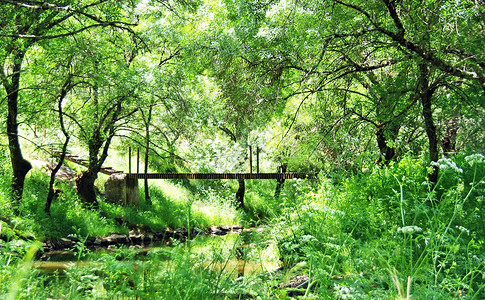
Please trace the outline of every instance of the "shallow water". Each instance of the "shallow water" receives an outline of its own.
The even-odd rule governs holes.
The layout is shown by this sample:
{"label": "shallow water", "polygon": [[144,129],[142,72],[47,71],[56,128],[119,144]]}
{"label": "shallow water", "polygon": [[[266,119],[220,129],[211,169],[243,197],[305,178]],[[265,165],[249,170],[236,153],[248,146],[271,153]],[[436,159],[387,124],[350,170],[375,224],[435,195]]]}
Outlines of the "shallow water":
{"label": "shallow water", "polygon": [[63,274],[72,267],[91,268],[101,265],[104,261],[119,260],[135,268],[149,262],[158,266],[169,265],[174,257],[183,257],[192,262],[195,267],[217,271],[222,271],[235,276],[245,276],[259,273],[276,271],[281,266],[275,244],[263,234],[261,229],[228,234],[221,236],[201,236],[189,241],[169,246],[161,244],[147,247],[125,247],[106,249],[99,251],[88,252],[80,261],[71,260],[72,254],[63,260],[62,256],[50,257],[48,261],[35,261],[32,266],[45,274]]}
{"label": "shallow water", "polygon": [[[244,276],[252,275],[263,272],[272,272],[277,270],[281,267],[281,263],[277,261],[272,262],[268,261],[246,261],[234,259],[230,259],[223,262],[198,262],[194,263],[194,267],[202,267],[205,269],[210,269],[214,271],[223,271],[231,275]],[[38,262],[33,262],[32,267],[38,270],[43,274],[57,274],[61,275],[74,267],[91,268],[99,266],[103,262],[83,261],[79,262],[65,261],[36,261]],[[140,263],[136,261],[128,262],[127,263],[135,267],[139,265]],[[165,263],[161,262],[158,264],[162,265]]]}

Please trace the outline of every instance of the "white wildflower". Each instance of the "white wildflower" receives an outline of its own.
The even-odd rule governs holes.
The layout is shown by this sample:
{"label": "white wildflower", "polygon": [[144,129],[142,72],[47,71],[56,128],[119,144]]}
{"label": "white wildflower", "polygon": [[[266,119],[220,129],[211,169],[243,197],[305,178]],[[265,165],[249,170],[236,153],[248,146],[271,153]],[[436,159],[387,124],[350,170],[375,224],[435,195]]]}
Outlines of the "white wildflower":
{"label": "white wildflower", "polygon": [[472,154],[474,155],[470,155],[466,157],[465,156],[465,160],[472,166],[475,164],[481,164],[485,163],[485,156],[481,154]]}
{"label": "white wildflower", "polygon": [[466,232],[469,236],[470,232],[470,231],[464,227],[462,226],[456,226],[456,228],[463,232]]}
{"label": "white wildflower", "polygon": [[401,232],[405,234],[412,233],[417,233],[422,232],[422,228],[421,228],[417,226],[411,225],[413,226],[408,226],[400,227],[398,228],[398,232]]}
{"label": "white wildflower", "polygon": [[442,170],[451,170],[457,173],[463,173],[463,170],[456,165],[456,163],[447,158],[442,158],[437,161],[439,162],[431,162],[431,165],[437,167],[438,167]]}

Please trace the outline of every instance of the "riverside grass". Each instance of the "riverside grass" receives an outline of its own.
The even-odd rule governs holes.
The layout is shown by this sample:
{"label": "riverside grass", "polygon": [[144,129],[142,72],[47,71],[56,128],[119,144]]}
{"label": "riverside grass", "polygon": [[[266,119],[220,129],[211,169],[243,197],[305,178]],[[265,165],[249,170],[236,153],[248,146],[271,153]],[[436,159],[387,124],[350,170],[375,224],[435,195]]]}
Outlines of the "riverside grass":
{"label": "riverside grass", "polygon": [[[265,208],[268,216],[264,221],[270,229],[265,239],[273,241],[284,268],[276,272],[255,274],[238,281],[229,270],[213,270],[193,263],[203,258],[190,251],[176,251],[180,245],[168,249],[163,256],[154,255],[148,260],[139,263],[129,254],[106,255],[95,259],[101,263],[94,267],[74,267],[63,276],[41,274],[36,270],[27,268],[20,272],[15,271],[28,260],[32,242],[19,238],[25,234],[39,238],[48,231],[30,219],[42,220],[38,216],[43,199],[37,179],[42,179],[40,173],[31,177],[29,196],[21,207],[23,214],[10,220],[10,224],[2,221],[1,276],[0,295],[23,299],[65,298],[80,299],[88,297],[100,299],[236,299],[243,297],[258,297],[262,299],[290,299],[287,289],[281,289],[298,276],[307,275],[309,281],[307,287],[299,292],[300,297],[314,299],[485,299],[485,229],[483,223],[485,188],[485,158],[481,155],[471,155],[439,160],[437,165],[442,173],[437,185],[433,186],[426,182],[428,167],[422,158],[407,156],[388,168],[368,170],[357,176],[338,181],[322,176],[316,181],[288,181],[279,203],[268,199],[266,206],[262,203],[270,193],[258,191],[251,199]],[[156,216],[136,217],[137,210],[107,205],[98,212],[85,211],[74,199],[64,199],[66,214],[64,218],[53,218],[51,222],[66,222],[75,228],[61,230],[56,233],[77,232],[81,235],[119,229],[110,218],[120,215],[130,217],[142,222],[156,222]],[[184,203],[173,219],[181,224],[202,224],[202,219],[192,220],[195,215]],[[209,264],[228,260],[227,253],[218,255],[215,249]],[[213,201],[219,197],[221,203],[228,193],[215,189],[210,192]],[[2,220],[14,214],[8,211],[2,211]],[[70,191],[65,191],[63,197],[71,197]],[[169,192],[160,189],[161,196]],[[2,207],[9,207],[5,199]],[[125,248],[118,253],[130,251]],[[9,230],[9,237],[3,234]]]}

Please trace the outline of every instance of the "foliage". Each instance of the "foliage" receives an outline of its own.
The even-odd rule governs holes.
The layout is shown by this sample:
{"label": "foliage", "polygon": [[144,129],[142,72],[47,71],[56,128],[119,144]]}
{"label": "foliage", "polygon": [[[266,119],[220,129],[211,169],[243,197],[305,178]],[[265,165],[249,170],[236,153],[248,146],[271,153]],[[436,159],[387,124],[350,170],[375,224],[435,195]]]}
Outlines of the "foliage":
{"label": "foliage", "polygon": [[[485,238],[484,231],[477,220],[482,209],[484,167],[482,154],[440,160],[441,177],[436,187],[431,188],[426,179],[426,166],[421,159],[417,160],[408,156],[388,169],[376,169],[338,184],[322,177],[318,188],[311,188],[305,183],[294,183],[294,192],[289,198],[288,208],[280,220],[287,230],[277,232],[279,249],[284,262],[290,267],[301,261],[306,261],[315,277],[315,282],[324,288],[331,284],[333,276],[344,276],[345,282],[338,284],[337,294],[345,290],[350,293],[348,297],[381,297],[393,289],[406,290],[400,284],[410,278],[413,297],[423,297],[467,294],[472,298],[480,299],[483,295],[484,277],[483,250],[481,244]],[[353,274],[361,274],[356,278],[352,278]]]}
{"label": "foliage", "polygon": [[[62,187],[66,196],[53,204],[52,218],[40,217],[44,212],[35,202],[43,198],[36,196],[46,192],[43,184],[45,176],[37,171],[30,175],[26,188],[26,201],[21,207],[24,216],[9,224],[2,223],[2,282],[15,282],[21,275],[28,279],[25,284],[17,286],[19,295],[32,298],[64,296],[75,297],[164,297],[168,296],[209,298],[215,296],[240,295],[249,293],[265,298],[286,297],[277,287],[299,274],[308,274],[311,286],[306,293],[322,298],[344,297],[351,298],[389,298],[407,293],[408,279],[411,297],[458,297],[462,294],[476,300],[483,296],[485,275],[483,249],[485,233],[478,220],[482,219],[485,171],[484,155],[474,154],[441,159],[438,163],[442,176],[434,188],[427,180],[428,167],[423,157],[406,156],[399,162],[393,163],[387,168],[373,168],[347,179],[331,179],[321,175],[315,180],[299,180],[287,181],[280,202],[265,202],[266,209],[253,206],[258,214],[264,213],[264,221],[270,224],[267,233],[261,233],[244,242],[253,245],[254,249],[242,255],[248,259],[260,260],[273,247],[282,261],[282,270],[267,277],[248,277],[242,282],[227,278],[232,271],[222,272],[194,265],[194,261],[209,261],[208,265],[218,266],[237,252],[238,239],[232,243],[224,242],[225,250],[203,247],[197,252],[197,246],[179,244],[175,248],[155,251],[145,260],[137,256],[135,251],[121,248],[114,254],[95,256],[91,252],[79,251],[78,259],[89,259],[93,261],[89,267],[81,265],[71,267],[64,277],[44,275],[34,271],[19,275],[14,271],[32,244],[28,239],[16,239],[26,235],[42,236],[47,233],[60,236],[75,235],[81,238],[91,235],[126,230],[111,221],[116,217],[126,218],[130,223],[145,224],[155,229],[165,226],[205,226],[217,222],[217,218],[201,219],[209,211],[201,209],[205,201],[218,211],[228,211],[226,198],[219,198],[228,187],[225,183],[211,186],[209,182],[200,182],[191,189],[203,196],[200,200],[190,201],[193,194],[182,185],[169,183],[153,194],[153,206],[136,209],[119,207],[113,204],[103,204],[98,212],[81,209],[69,184]],[[265,184],[251,183],[250,187],[255,201],[257,197],[271,198],[261,192],[273,188]],[[163,211],[171,204],[172,217]],[[186,201],[176,206],[177,199],[189,197]],[[189,254],[179,251],[188,246]],[[63,231],[57,232],[59,224],[63,224]]]}
{"label": "foliage", "polygon": [[[484,133],[485,84],[484,61],[484,6],[478,1],[354,1],[220,0],[72,1],[68,4],[0,0],[0,116],[5,120],[0,141],[0,297],[21,298],[241,298],[286,299],[298,294],[308,299],[485,298],[484,213],[485,182]],[[128,173],[128,149],[143,154],[142,172],[249,172],[249,147],[259,152],[260,172],[305,172],[317,178],[286,180],[281,192],[272,181],[245,180],[245,210],[238,210],[234,193],[243,183],[229,180],[146,181],[140,205],[131,208],[104,201],[104,174],[94,183],[103,164]],[[225,249],[175,241],[168,247],[146,252],[121,247],[100,255],[87,249],[83,240],[116,232],[127,233],[134,224],[155,231],[171,228],[202,229],[216,225],[260,226],[265,231],[222,240]],[[43,210],[49,178],[43,170],[31,170],[30,159],[53,160],[50,148],[60,145],[67,132],[70,136],[69,152],[88,159],[85,167],[78,166],[77,192],[72,181],[55,180],[59,193],[48,216]],[[75,236],[75,262],[62,276],[45,274],[30,268],[41,240]],[[238,278],[229,263],[261,262],[268,257],[280,259],[279,269]],[[302,289],[287,290],[299,278],[305,278]],[[87,209],[77,197],[100,206],[96,209]]]}

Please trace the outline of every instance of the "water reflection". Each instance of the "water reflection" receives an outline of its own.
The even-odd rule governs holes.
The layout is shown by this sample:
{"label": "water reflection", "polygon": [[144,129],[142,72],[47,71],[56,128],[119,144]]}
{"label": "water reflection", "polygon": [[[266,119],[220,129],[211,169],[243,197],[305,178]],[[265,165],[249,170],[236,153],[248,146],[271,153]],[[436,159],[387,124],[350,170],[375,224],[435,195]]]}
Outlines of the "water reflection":
{"label": "water reflection", "polygon": [[92,252],[81,261],[56,261],[54,257],[47,261],[34,262],[32,266],[45,274],[62,274],[67,270],[73,267],[81,267],[92,268],[110,259],[120,260],[127,264],[137,266],[149,261],[151,265],[155,264],[161,267],[170,264],[174,257],[183,257],[193,262],[194,266],[209,270],[227,273],[232,276],[246,276],[262,272],[272,272],[281,267],[276,245],[273,241],[259,231],[253,230],[246,230],[239,233],[233,233],[222,236],[200,236],[184,243],[174,242],[171,246],[163,245],[153,245],[149,247],[121,247],[117,249],[108,249]]}

